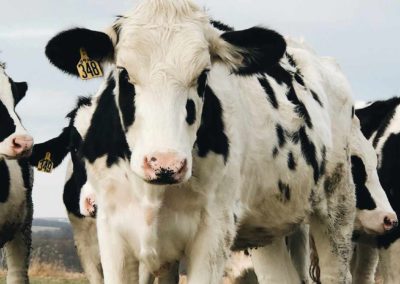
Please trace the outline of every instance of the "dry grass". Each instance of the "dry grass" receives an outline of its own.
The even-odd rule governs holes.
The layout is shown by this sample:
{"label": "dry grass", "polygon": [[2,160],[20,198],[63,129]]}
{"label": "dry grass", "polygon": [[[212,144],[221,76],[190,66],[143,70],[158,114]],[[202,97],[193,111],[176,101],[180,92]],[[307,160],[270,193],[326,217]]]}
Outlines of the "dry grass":
{"label": "dry grass", "polygon": [[[67,271],[64,267],[58,264],[52,264],[40,262],[36,259],[32,259],[29,271],[29,275],[31,284],[67,284],[86,284],[88,283],[84,274]],[[0,270],[0,284],[5,283],[5,279],[7,271],[3,270]]]}
{"label": "dry grass", "polygon": [[80,279],[84,278],[84,275],[80,273],[70,272],[65,269],[62,265],[56,264],[52,264],[40,262],[35,259],[33,259],[31,263],[29,271],[29,275],[32,277],[51,277],[69,279]]}

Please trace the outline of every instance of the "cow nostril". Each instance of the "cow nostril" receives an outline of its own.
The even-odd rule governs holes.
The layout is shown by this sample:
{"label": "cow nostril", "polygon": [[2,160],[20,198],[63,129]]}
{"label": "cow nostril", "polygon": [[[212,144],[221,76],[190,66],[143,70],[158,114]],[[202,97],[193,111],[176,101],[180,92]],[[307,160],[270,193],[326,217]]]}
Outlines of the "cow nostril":
{"label": "cow nostril", "polygon": [[393,224],[394,229],[395,228],[398,227],[398,221],[394,221]]}
{"label": "cow nostril", "polygon": [[185,158],[181,164],[181,167],[178,171],[177,173],[180,174],[186,170],[187,165],[187,161]]}
{"label": "cow nostril", "polygon": [[388,226],[393,226],[394,224],[394,223],[389,217],[385,217],[384,220],[384,224]]}
{"label": "cow nostril", "polygon": [[18,143],[17,142],[15,138],[14,138],[12,142],[13,142],[13,147],[18,149],[23,147]]}
{"label": "cow nostril", "polygon": [[157,160],[157,158],[155,157],[151,157],[150,161],[152,162],[156,162]]}

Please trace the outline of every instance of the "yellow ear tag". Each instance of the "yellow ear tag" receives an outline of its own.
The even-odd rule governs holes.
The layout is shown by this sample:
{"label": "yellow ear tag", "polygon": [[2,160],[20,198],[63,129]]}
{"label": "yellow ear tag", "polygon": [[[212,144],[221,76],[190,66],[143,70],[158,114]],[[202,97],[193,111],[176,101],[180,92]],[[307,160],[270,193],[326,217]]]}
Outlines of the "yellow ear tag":
{"label": "yellow ear tag", "polygon": [[38,170],[47,173],[51,173],[53,169],[53,163],[51,159],[51,154],[52,153],[48,152],[45,154],[45,158],[39,161],[37,167]]}
{"label": "yellow ear tag", "polygon": [[103,73],[100,65],[97,61],[93,60],[90,59],[85,49],[81,48],[80,51],[81,58],[77,65],[77,69],[80,77],[83,80],[89,80],[95,78],[102,77]]}

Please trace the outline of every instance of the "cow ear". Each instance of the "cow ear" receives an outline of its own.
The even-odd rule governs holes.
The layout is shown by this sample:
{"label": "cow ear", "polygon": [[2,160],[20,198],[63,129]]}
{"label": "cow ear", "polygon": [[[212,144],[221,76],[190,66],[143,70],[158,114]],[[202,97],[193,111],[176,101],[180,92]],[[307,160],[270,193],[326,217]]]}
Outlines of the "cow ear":
{"label": "cow ear", "polygon": [[274,31],[259,27],[254,27],[252,28],[240,31],[231,31],[223,33],[219,38],[211,44],[212,52],[215,58],[231,66],[234,73],[242,75],[251,75],[259,73],[264,73],[269,69],[280,61],[286,50],[286,42],[282,35]]}
{"label": "cow ear", "polygon": [[11,81],[12,92],[14,100],[14,104],[17,105],[25,96],[28,89],[28,84],[25,82],[15,82]]}
{"label": "cow ear", "polygon": [[69,148],[71,131],[71,127],[66,127],[59,136],[45,142],[39,144],[35,144],[33,148],[32,154],[29,159],[30,164],[35,167],[37,167],[40,160],[45,159],[46,153],[50,153],[54,168],[58,167],[69,152]]}
{"label": "cow ear", "polygon": [[65,72],[79,77],[79,74],[76,67],[81,57],[80,51],[83,47],[90,59],[103,63],[113,59],[114,55],[114,47],[111,38],[105,33],[82,28],[69,29],[58,34],[49,41],[46,47],[45,54],[53,65]]}

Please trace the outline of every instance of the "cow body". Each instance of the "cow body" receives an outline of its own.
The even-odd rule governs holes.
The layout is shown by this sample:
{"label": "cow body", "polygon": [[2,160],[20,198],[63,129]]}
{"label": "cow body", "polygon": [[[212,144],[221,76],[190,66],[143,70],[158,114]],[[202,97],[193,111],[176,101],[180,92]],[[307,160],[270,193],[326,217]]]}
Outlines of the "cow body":
{"label": "cow body", "polygon": [[[286,49],[286,42],[274,32],[257,28],[239,32],[222,31],[212,27],[207,16],[189,1],[175,1],[149,0],[140,5],[138,9],[117,21],[108,42],[106,35],[79,29],[70,31],[71,35],[97,34],[101,44],[93,46],[77,42],[72,44],[85,48],[97,58],[100,46],[106,52],[115,50],[113,57],[116,67],[99,91],[90,125],[87,129],[78,129],[83,139],[81,153],[86,163],[88,179],[95,189],[98,206],[97,226],[105,283],[126,283],[126,271],[137,271],[140,261],[155,275],[160,275],[179,259],[187,257],[188,283],[217,283],[221,280],[225,261],[231,249],[260,248],[251,252],[259,282],[292,283],[298,279],[287,255],[284,238],[305,223],[310,223],[319,253],[323,283],[350,283],[349,263],[355,208],[354,186],[351,178],[349,137],[352,126],[352,104],[348,83],[335,64],[319,57],[299,43],[289,41]],[[47,47],[47,54],[54,64],[68,72],[75,72],[63,60],[69,56],[59,57],[60,46],[69,31],[54,38]],[[137,275],[130,275],[130,281],[138,281]],[[125,260],[128,253],[133,259]],[[288,267],[288,273],[281,268]]]}
{"label": "cow body", "polygon": [[32,192],[33,172],[26,158],[29,154],[32,146],[33,141],[22,126],[20,121],[14,109],[16,105],[24,96],[27,90],[27,83],[15,83],[6,73],[2,65],[0,67],[0,169],[0,247],[5,249],[8,270],[7,275],[7,283],[28,283],[28,269],[31,244],[31,230],[33,210],[32,201]]}

